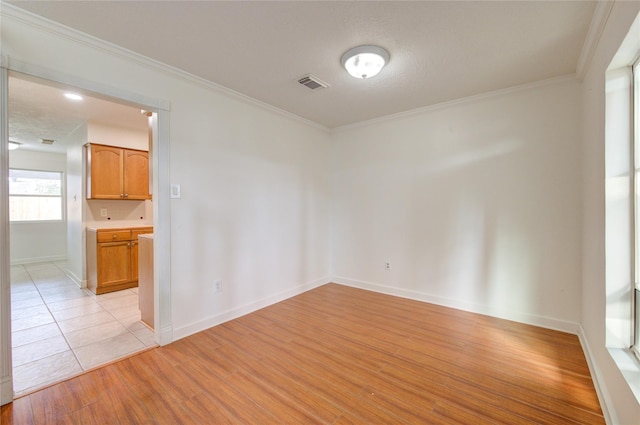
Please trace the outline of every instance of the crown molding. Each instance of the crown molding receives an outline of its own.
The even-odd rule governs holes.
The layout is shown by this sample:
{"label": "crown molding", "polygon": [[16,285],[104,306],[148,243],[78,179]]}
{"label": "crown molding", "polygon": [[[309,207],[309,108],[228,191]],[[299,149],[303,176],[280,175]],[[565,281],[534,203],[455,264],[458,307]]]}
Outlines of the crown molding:
{"label": "crown molding", "polygon": [[176,77],[204,88],[271,112],[308,126],[324,131],[329,133],[329,128],[310,120],[218,84],[180,69],[148,57],[51,20],[4,2],[0,1],[0,18],[19,23],[50,34],[122,59],[134,62],[151,70],[161,72],[172,77]]}
{"label": "crown molding", "polygon": [[603,32],[614,4],[614,1],[598,1],[589,27],[588,32],[579,57],[576,69],[576,74],[580,80],[582,80],[588,69]]}
{"label": "crown molding", "polygon": [[575,73],[561,76],[515,86],[452,100],[443,102],[398,113],[384,116],[365,121],[334,128],[330,132],[334,134],[345,131],[390,121],[397,120],[434,111],[445,109],[458,105],[474,102],[524,91],[567,82],[578,82],[579,80]]}

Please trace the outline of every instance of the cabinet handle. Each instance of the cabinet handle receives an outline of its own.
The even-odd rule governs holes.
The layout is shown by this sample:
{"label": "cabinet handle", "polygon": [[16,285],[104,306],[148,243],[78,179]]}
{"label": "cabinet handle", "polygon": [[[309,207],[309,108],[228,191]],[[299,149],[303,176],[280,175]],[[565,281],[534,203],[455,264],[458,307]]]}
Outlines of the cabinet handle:
{"label": "cabinet handle", "polygon": [[115,233],[113,236],[113,239],[117,239],[117,235]]}
{"label": "cabinet handle", "polygon": [[128,197],[128,194],[125,193],[124,196],[125,198]]}

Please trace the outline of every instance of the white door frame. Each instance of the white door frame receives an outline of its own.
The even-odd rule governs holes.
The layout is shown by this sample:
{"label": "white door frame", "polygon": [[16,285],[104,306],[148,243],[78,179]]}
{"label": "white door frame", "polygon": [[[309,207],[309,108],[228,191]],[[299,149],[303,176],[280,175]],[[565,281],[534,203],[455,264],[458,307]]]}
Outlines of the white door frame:
{"label": "white door frame", "polygon": [[154,304],[156,313],[154,318],[155,340],[159,345],[165,345],[173,341],[171,314],[171,280],[169,168],[169,117],[170,103],[165,100],[152,98],[52,70],[14,60],[8,57],[0,57],[0,182],[0,263],[0,404],[5,405],[13,400],[10,297],[10,256],[8,204],[8,75],[10,70],[73,87],[92,94],[137,106],[153,112],[152,149],[154,233]]}
{"label": "white door frame", "polygon": [[10,291],[10,265],[9,242],[8,193],[8,113],[7,108],[8,96],[8,71],[0,62],[0,183],[0,306],[0,404],[4,405],[13,399],[11,332]]}

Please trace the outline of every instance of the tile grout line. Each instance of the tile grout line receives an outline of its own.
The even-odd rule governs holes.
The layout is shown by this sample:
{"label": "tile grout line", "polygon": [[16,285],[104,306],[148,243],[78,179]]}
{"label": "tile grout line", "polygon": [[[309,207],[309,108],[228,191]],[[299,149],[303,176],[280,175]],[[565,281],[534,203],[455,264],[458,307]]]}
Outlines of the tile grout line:
{"label": "tile grout line", "polygon": [[[42,295],[38,286],[33,279],[32,275],[31,275],[27,269],[27,272],[34,285],[47,309],[57,327],[65,341],[69,349],[73,355],[76,361],[82,370],[84,370],[83,366],[74,350],[73,350],[69,341],[67,337],[61,328],[56,317],[51,310],[49,305]],[[53,263],[56,268],[61,269],[54,263]]]}
{"label": "tile grout line", "polygon": [[[23,265],[25,272],[28,276],[35,288],[39,295],[42,302],[51,316],[53,320],[61,334],[64,339],[67,346],[73,355],[76,361],[82,370],[82,366],[76,355],[71,348],[69,342],[64,333],[60,327],[55,316],[51,310],[48,304],[42,295],[40,289],[34,280],[32,275],[27,268]],[[43,384],[38,384],[31,387],[26,388],[21,392],[26,394],[39,387]],[[26,363],[22,366],[39,361],[46,359],[60,353],[57,353]],[[14,396],[19,396],[20,393],[14,390]],[[14,348],[12,345],[12,349]]]}
{"label": "tile grout line", "polygon": [[[140,343],[144,345],[145,349],[153,346],[156,344],[149,346],[143,341],[132,331],[127,327],[125,325],[122,321],[112,314],[112,312],[107,308],[103,306],[104,309],[119,323],[126,329],[128,333],[132,334]],[[135,295],[139,296],[138,294],[131,291],[132,294],[137,294]],[[143,322],[140,318],[139,322]],[[127,289],[128,292],[131,289]]]}
{"label": "tile grout line", "polygon": [[[36,282],[33,275],[25,265],[20,265],[21,269],[35,289],[42,303],[45,307],[63,338],[68,349],[72,354],[76,363],[83,373],[100,365],[94,365],[90,367],[86,368],[82,363],[75,348],[72,347],[66,333],[62,329],[56,316],[53,312],[49,304],[43,295],[41,289]],[[117,317],[113,314],[111,310],[102,304],[95,295],[82,288],[77,288],[81,291],[88,297],[91,297],[93,302],[112,317],[116,323],[123,327],[126,331],[116,336],[131,334],[142,346],[142,348],[126,355],[129,355],[146,350],[155,346],[155,344],[148,345]],[[38,384],[15,393],[16,395],[25,394],[35,390],[43,384]],[[61,353],[57,353],[24,364],[25,365],[48,358]],[[52,262],[51,264],[57,269],[64,273],[58,264]],[[128,290],[129,294],[139,296],[135,291]],[[107,363],[118,359],[123,356],[118,356],[106,362]],[[55,311],[60,311],[73,308],[75,307],[68,307]],[[115,337],[107,338],[96,342],[106,341]],[[63,299],[55,302],[69,301]],[[79,320],[84,314],[76,317]],[[51,385],[48,382],[45,386]],[[34,328],[36,326],[24,329]],[[87,344],[82,347],[84,347],[91,344]],[[142,322],[139,318],[137,321]],[[45,279],[45,282],[49,280]]]}

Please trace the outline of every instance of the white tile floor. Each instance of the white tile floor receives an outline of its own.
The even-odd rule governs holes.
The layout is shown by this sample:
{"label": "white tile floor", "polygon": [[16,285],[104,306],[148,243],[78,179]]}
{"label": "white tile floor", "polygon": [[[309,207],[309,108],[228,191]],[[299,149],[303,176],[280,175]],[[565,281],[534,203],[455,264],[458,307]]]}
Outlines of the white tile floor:
{"label": "white tile floor", "polygon": [[63,262],[46,262],[11,266],[12,339],[14,393],[18,396],[59,381],[83,371],[155,345],[153,332],[140,321],[140,312],[138,306],[138,290],[134,288],[96,296],[86,289],[81,289],[63,273],[67,265]]}

